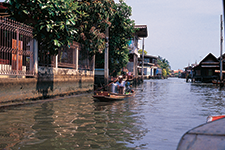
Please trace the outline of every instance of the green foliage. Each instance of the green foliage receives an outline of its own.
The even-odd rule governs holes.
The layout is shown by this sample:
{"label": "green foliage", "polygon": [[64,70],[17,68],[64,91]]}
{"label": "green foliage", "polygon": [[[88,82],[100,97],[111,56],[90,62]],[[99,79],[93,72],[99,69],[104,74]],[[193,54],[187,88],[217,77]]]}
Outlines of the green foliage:
{"label": "green foliage", "polygon": [[25,0],[27,1],[21,0],[9,0],[10,7],[9,12],[12,18],[16,20],[30,25],[34,28],[33,32],[34,36],[40,43],[41,49],[45,50],[51,54],[56,54],[58,50],[61,46],[68,45],[71,43],[76,35],[76,30],[74,26],[77,20],[76,13],[77,15],[77,3],[72,0]]}
{"label": "green foliage", "polygon": [[160,69],[161,67],[162,71],[162,74],[165,79],[170,73],[170,70],[171,68],[169,64],[169,61],[165,59],[161,58],[163,57],[158,56],[157,63]]}
{"label": "green foliage", "polygon": [[162,75],[165,79],[167,77],[167,73],[166,69],[162,69]]}
{"label": "green foliage", "polygon": [[[139,48],[138,53],[142,55],[142,49],[140,49]],[[145,49],[144,51],[144,55],[147,55],[147,51]]]}
{"label": "green foliage", "polygon": [[[109,71],[110,75],[116,76],[120,71],[121,69],[122,68],[126,66],[129,60],[129,56],[128,58],[129,52],[128,45],[129,39],[133,38],[133,34],[135,33],[134,25],[134,21],[129,18],[131,15],[132,10],[131,9],[127,4],[122,1],[119,1],[121,2],[113,5],[113,9],[116,12],[112,15],[110,17],[111,24],[109,32]],[[101,64],[101,61],[104,56],[103,54],[98,54],[96,58],[96,63]]]}
{"label": "green foliage", "polygon": [[96,54],[96,65],[104,65],[104,57],[103,52],[105,48],[105,32],[107,27],[109,27],[109,63],[110,73],[114,72],[116,75],[120,70],[120,69],[127,65],[129,52],[128,47],[128,41],[132,38],[135,31],[134,26],[134,21],[128,18],[131,16],[131,7],[128,6],[122,1],[116,5],[113,0],[42,0],[9,0],[10,7],[9,12],[13,19],[30,25],[34,28],[33,32],[35,38],[39,41],[40,49],[44,50],[52,55],[57,54],[59,47],[69,45],[74,40],[80,43],[85,53],[88,49],[90,55]]}
{"label": "green foliage", "polygon": [[84,49],[88,50],[92,55],[98,52],[100,52],[100,54],[105,47],[105,32],[107,27],[111,24],[109,20],[110,15],[112,15],[113,11],[112,7],[115,3],[111,0],[81,0],[83,1],[78,1],[78,12],[82,12],[77,14],[78,15],[78,19],[75,27],[78,29],[78,35],[75,40],[83,45],[83,49]]}

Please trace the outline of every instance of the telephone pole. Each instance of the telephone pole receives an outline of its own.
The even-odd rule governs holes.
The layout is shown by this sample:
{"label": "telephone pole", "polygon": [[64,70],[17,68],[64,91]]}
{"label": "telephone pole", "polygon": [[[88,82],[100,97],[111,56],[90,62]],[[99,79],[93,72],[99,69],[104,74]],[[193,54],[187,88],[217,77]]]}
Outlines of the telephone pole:
{"label": "telephone pole", "polygon": [[144,38],[143,36],[143,40],[142,43],[143,41],[142,46],[142,76],[141,77],[143,82],[144,80],[144,76],[143,78],[144,70]]}
{"label": "telephone pole", "polygon": [[220,36],[221,34],[220,39],[221,39],[220,42],[220,86],[223,86],[223,71],[222,73],[223,69],[223,59],[222,55],[223,47],[223,37],[222,33],[223,29],[223,19],[221,14],[220,18],[221,22],[221,25]]}

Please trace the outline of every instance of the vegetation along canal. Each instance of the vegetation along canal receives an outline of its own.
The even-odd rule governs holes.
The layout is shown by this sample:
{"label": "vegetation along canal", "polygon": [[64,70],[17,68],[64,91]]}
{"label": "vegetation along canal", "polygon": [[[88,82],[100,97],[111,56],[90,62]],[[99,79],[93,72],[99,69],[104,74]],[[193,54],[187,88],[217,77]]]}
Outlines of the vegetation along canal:
{"label": "vegetation along canal", "polygon": [[184,79],[170,78],[165,80],[145,80],[144,83],[135,89],[136,93],[135,97],[130,98],[122,101],[108,102],[98,102],[94,101],[91,94],[76,96],[54,101],[37,104],[2,109],[0,113],[0,149],[24,150],[41,149],[69,149],[137,149],[160,150],[175,150],[181,137],[185,132],[201,124],[205,123],[208,115],[214,115],[225,114],[224,89],[221,90],[213,85],[186,83]]}

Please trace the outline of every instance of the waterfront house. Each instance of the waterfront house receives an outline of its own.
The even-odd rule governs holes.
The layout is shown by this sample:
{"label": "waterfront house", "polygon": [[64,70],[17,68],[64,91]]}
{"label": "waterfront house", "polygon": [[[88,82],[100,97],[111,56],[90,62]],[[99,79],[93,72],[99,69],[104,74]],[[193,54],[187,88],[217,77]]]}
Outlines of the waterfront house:
{"label": "waterfront house", "polygon": [[184,71],[180,69],[176,70],[172,70],[171,77],[181,77],[181,75]]}
{"label": "waterfront house", "polygon": [[138,52],[138,40],[139,38],[137,34],[135,34],[133,38],[133,39],[130,40],[128,45],[129,53],[129,61],[127,65],[127,68],[130,73],[135,76],[138,76],[137,68],[138,64],[138,58],[140,54]]}
{"label": "waterfront house", "polygon": [[[158,57],[150,55],[144,55],[144,64],[143,66],[145,78],[154,78],[158,75],[156,74],[159,74],[159,70],[157,73],[157,61]],[[142,65],[142,56],[141,54],[138,60],[139,67],[138,65],[139,72],[139,75],[141,75]]]}
{"label": "waterfront house", "polygon": [[194,66],[197,66],[193,64],[191,65],[187,65],[189,66],[185,67],[183,72],[181,73],[180,78],[188,78],[186,77],[191,78],[193,77],[193,72],[192,74]]}
{"label": "waterfront house", "polygon": [[158,67],[156,70],[156,74],[155,72],[156,76],[153,78],[162,79],[163,78],[162,73],[162,69]]}
{"label": "waterfront house", "polygon": [[138,58],[140,55],[138,52],[139,47],[138,46],[138,40],[139,42],[140,38],[144,38],[143,39],[147,37],[148,36],[147,25],[135,25],[135,27],[137,30],[133,38],[134,39],[131,39],[129,43],[129,48],[128,46],[130,54],[129,55],[129,61],[127,65],[127,68],[129,72],[131,72],[136,78],[138,75]]}
{"label": "waterfront house", "polygon": [[194,67],[193,66],[192,72],[193,70],[193,77],[194,81],[207,82],[212,82],[212,80],[217,79],[219,79],[219,73],[215,71],[218,70],[220,70],[219,60],[211,53],[209,53],[199,64]]}

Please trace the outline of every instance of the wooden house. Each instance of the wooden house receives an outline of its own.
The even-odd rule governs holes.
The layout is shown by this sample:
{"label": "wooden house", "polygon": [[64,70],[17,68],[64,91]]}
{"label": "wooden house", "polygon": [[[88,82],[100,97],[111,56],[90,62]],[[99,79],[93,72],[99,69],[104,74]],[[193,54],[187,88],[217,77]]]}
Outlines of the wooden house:
{"label": "wooden house", "polygon": [[193,71],[192,74],[193,72],[193,77],[194,81],[198,81],[208,83],[212,82],[212,80],[217,79],[219,79],[219,73],[215,71],[218,70],[220,70],[220,63],[219,61],[213,54],[209,53],[199,64],[194,67],[192,71]]}

